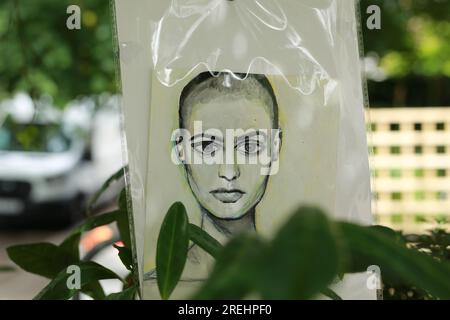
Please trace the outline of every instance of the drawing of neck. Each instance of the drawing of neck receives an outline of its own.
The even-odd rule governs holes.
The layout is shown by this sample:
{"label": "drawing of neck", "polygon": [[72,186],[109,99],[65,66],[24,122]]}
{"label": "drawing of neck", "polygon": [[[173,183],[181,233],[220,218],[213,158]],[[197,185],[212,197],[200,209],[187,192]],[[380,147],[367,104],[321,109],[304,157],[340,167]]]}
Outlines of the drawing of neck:
{"label": "drawing of neck", "polygon": [[202,215],[202,228],[206,231],[212,236],[221,242],[221,239],[226,240],[240,233],[247,232],[256,232],[255,221],[255,207],[253,207],[244,215],[238,219],[226,219],[218,218],[213,215],[205,209],[201,207]]}

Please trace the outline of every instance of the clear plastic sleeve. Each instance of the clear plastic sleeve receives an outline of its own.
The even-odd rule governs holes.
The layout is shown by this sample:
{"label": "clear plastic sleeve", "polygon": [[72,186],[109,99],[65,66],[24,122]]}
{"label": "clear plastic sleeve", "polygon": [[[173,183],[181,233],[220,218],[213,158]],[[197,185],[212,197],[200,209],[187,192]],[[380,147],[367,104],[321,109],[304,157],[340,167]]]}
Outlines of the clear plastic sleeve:
{"label": "clear plastic sleeve", "polygon": [[[325,209],[332,217],[364,224],[372,224],[370,205],[370,180],[364,116],[364,94],[359,52],[357,7],[354,0],[183,0],[162,1],[152,0],[115,0],[115,7],[123,100],[126,160],[129,165],[130,196],[133,209],[135,246],[143,297],[147,299],[159,298],[154,278],[156,242],[162,219],[173,202],[180,201],[186,206],[191,220],[225,243],[235,230],[251,228],[268,237],[285,221],[289,213],[301,204],[312,204]],[[213,261],[198,250],[191,250],[189,259],[174,298],[186,298],[208,274]],[[375,298],[375,293],[366,289],[367,275],[347,275],[337,288],[343,298]],[[238,162],[240,154],[244,159],[257,158],[255,165]],[[204,162],[195,162],[195,154]],[[214,158],[211,164],[204,158]],[[255,154],[267,156],[262,160]]]}

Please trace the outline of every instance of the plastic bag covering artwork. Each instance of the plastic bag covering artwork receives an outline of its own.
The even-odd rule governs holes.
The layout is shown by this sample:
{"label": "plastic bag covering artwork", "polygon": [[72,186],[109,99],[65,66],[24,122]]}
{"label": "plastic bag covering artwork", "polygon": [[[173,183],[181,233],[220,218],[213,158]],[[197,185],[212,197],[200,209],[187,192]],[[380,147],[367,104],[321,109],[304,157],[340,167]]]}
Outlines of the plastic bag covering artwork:
{"label": "plastic bag covering artwork", "polygon": [[[154,270],[156,243],[162,219],[173,202],[180,201],[186,206],[191,222],[196,223],[223,243],[241,230],[253,230],[269,238],[286,219],[289,213],[301,204],[312,204],[325,209],[332,217],[371,225],[369,168],[363,109],[364,97],[359,59],[358,28],[355,2],[351,0],[178,0],[167,1],[147,0],[116,0],[115,4],[122,84],[127,153],[126,159],[130,167],[130,187],[134,218],[135,240],[143,298],[159,299]],[[189,252],[187,264],[173,298],[188,298],[207,276],[213,264],[212,258],[194,245]],[[375,298],[376,293],[366,287],[368,274],[347,275],[333,287],[344,299]]]}

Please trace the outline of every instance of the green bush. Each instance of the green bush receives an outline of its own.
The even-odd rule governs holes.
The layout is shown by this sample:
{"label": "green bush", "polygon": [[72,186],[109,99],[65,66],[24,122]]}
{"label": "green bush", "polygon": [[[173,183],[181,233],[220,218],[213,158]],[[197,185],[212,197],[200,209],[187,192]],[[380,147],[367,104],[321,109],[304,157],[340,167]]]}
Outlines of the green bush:
{"label": "green bush", "polygon": [[[267,299],[310,299],[322,294],[332,299],[341,298],[328,287],[346,273],[366,272],[369,266],[377,266],[381,269],[385,299],[450,299],[450,235],[443,229],[439,228],[425,235],[407,236],[382,226],[366,227],[350,223],[330,220],[325,213],[316,208],[304,207],[298,208],[270,241],[255,234],[244,233],[232,239],[224,246],[196,225],[190,224],[183,203],[176,202],[169,210],[162,224],[158,240],[156,258],[157,281],[162,299],[168,299],[180,280],[187,257],[190,241],[197,245],[217,260],[210,276],[192,298],[197,299],[242,299],[251,295]],[[138,273],[133,254],[133,234],[130,229],[132,215],[128,207],[125,189],[118,198],[118,210],[95,216],[89,215],[85,222],[74,230],[69,237],[58,246],[47,243],[14,246],[7,249],[10,259],[25,270],[52,280],[34,299],[70,299],[80,291],[96,299],[134,299],[139,292]],[[124,246],[117,248],[120,259],[130,272],[127,277],[121,278],[110,270],[93,262],[80,260],[79,243],[82,233],[110,223],[116,223]],[[124,285],[121,292],[106,296],[98,281],[103,279],[120,279]],[[68,276],[67,267],[77,265],[81,271],[81,290],[71,289],[67,286]],[[110,184],[122,176],[124,170],[120,170],[106,182],[89,204],[87,212]]]}

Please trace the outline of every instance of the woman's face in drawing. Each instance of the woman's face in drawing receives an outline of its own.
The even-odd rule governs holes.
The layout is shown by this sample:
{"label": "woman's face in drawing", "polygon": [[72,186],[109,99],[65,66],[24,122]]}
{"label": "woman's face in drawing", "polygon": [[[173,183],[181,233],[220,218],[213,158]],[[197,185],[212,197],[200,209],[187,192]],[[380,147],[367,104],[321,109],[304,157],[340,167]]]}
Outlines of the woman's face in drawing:
{"label": "woman's face in drawing", "polygon": [[[189,145],[191,153],[203,160],[201,164],[185,164],[189,184],[199,204],[217,218],[228,219],[237,219],[243,216],[260,201],[265,191],[268,176],[260,173],[262,165],[257,159],[261,152],[271,155],[270,131],[273,127],[273,117],[269,106],[265,105],[260,99],[249,99],[245,97],[235,97],[231,98],[224,95],[219,95],[209,101],[202,103],[193,103],[183,122],[185,127],[192,135]],[[194,130],[194,122],[201,123],[202,130],[200,134]],[[210,160],[215,157],[224,158],[223,163],[217,164]],[[234,161],[227,161],[226,154],[232,155]],[[214,136],[214,130],[222,132],[221,136]],[[246,158],[246,163],[239,164],[241,158]],[[234,131],[232,135],[226,133],[228,128]]]}

